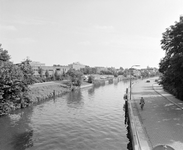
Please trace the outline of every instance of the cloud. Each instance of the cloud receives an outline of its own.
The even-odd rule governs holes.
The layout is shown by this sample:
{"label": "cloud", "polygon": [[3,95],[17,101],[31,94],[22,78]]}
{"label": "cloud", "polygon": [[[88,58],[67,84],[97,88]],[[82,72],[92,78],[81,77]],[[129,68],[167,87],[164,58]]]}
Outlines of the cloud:
{"label": "cloud", "polygon": [[96,29],[103,30],[111,31],[115,29],[114,28],[113,26],[101,26],[97,25],[93,27]]}
{"label": "cloud", "polygon": [[34,19],[23,18],[25,19],[17,19],[13,21],[11,21],[11,22],[22,25],[40,25],[49,24],[53,25],[57,23],[53,21],[49,21],[38,19],[32,18]]}
{"label": "cloud", "polygon": [[30,38],[18,38],[14,40],[14,43],[21,44],[31,44],[36,42],[34,39]]}
{"label": "cloud", "polygon": [[78,45],[82,45],[86,46],[91,45],[91,42],[89,41],[81,41],[83,42],[79,42]]}
{"label": "cloud", "polygon": [[11,31],[17,31],[17,28],[15,26],[9,25],[0,25],[0,30]]}
{"label": "cloud", "polygon": [[97,29],[108,30],[113,30],[115,28],[112,26],[101,26],[97,25],[93,27]]}
{"label": "cloud", "polygon": [[13,22],[19,24],[24,25],[40,25],[45,24],[45,22],[40,20],[18,20]]}
{"label": "cloud", "polygon": [[[104,39],[99,42],[100,45],[107,46],[123,48],[128,48],[141,50],[146,49],[158,49],[159,47],[159,40],[158,38],[142,36],[134,36],[132,37],[128,36],[124,36],[120,35],[122,36],[114,36],[109,39]],[[153,46],[150,47],[150,45],[152,45],[153,43]]]}

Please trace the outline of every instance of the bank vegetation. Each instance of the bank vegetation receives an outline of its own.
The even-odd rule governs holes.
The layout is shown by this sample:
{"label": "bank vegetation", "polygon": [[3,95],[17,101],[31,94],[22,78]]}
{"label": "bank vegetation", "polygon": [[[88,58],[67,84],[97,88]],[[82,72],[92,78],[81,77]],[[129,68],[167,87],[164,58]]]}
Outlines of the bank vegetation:
{"label": "bank vegetation", "polygon": [[161,83],[165,89],[174,95],[178,98],[182,100],[183,100],[183,17],[181,17],[179,22],[175,22],[175,24],[170,26],[166,30],[163,34],[161,42],[161,46],[162,48],[165,52],[165,57],[160,61],[160,65],[159,70],[162,74],[161,81]]}

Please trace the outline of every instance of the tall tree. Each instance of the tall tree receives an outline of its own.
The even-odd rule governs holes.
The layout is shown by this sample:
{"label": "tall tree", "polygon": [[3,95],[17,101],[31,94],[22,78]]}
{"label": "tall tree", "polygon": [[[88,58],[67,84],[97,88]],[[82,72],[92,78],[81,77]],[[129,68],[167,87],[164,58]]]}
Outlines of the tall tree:
{"label": "tall tree", "polygon": [[46,79],[47,78],[48,80],[49,76],[49,73],[47,69],[45,72]]}
{"label": "tall tree", "polygon": [[17,97],[21,91],[22,92],[25,91],[26,87],[26,85],[22,82],[23,80],[23,73],[18,66],[14,65],[15,64],[8,62],[10,63],[5,63],[1,69],[0,70],[0,90],[3,91],[3,96],[2,94],[3,99],[9,99],[15,97]]}
{"label": "tall tree", "polygon": [[23,81],[26,85],[30,85],[34,83],[35,83],[34,71],[31,65],[30,64],[31,60],[27,59],[24,61],[20,63],[22,64],[19,64],[21,70],[22,70],[24,77]]}
{"label": "tall tree", "polygon": [[1,43],[0,46],[0,66],[1,68],[5,61],[6,62],[10,60],[10,55],[9,55],[7,50],[5,50],[1,47],[2,45]]}
{"label": "tall tree", "polygon": [[33,75],[34,73],[29,63],[29,60],[25,60],[25,61],[19,64],[13,64],[13,63],[9,61],[10,57],[7,51],[0,48],[0,57],[1,61],[0,70],[0,105],[1,103],[0,115],[5,114],[7,114],[11,109],[9,108],[13,107],[12,105],[19,103],[23,107],[29,103],[30,101],[29,97],[28,99],[27,91],[29,90],[28,85],[33,83]]}
{"label": "tall tree", "polygon": [[165,88],[174,94],[179,98],[183,99],[183,91],[182,93],[183,85],[183,21],[180,20],[179,22],[175,22],[175,25],[172,25],[168,28],[166,30],[163,34],[163,37],[161,41],[161,46],[162,48],[165,52],[165,57],[160,61],[159,66],[159,70],[163,75],[162,80],[162,84],[164,87]]}
{"label": "tall tree", "polygon": [[7,50],[3,50],[2,46],[1,48],[2,44],[0,44],[0,61],[9,61],[10,59],[10,55],[9,55]]}
{"label": "tall tree", "polygon": [[55,70],[54,76],[56,80],[60,80],[61,79],[61,75],[59,74],[58,70]]}
{"label": "tall tree", "polygon": [[38,72],[41,78],[42,76],[43,78],[43,69],[40,67],[38,67]]}

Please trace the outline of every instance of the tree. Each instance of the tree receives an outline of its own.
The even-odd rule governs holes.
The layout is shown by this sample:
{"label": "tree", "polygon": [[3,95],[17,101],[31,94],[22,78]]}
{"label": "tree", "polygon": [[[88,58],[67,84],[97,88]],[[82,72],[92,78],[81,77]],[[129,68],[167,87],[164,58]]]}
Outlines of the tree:
{"label": "tree", "polygon": [[45,76],[48,80],[49,76],[49,73],[47,69],[45,72]]}
{"label": "tree", "polygon": [[3,50],[2,46],[1,48],[2,44],[0,44],[0,62],[3,61],[9,61],[10,59],[10,55],[9,55],[7,50]]}
{"label": "tree", "polygon": [[6,62],[10,60],[10,55],[9,55],[7,50],[3,50],[2,46],[1,48],[2,44],[0,44],[0,66],[1,68],[5,61]]}
{"label": "tree", "polygon": [[97,72],[97,68],[91,68],[91,72],[92,74],[96,74]]}
{"label": "tree", "polygon": [[27,59],[24,61],[20,63],[22,64],[19,64],[19,66],[23,73],[24,77],[23,81],[26,85],[30,85],[34,83],[35,83],[34,71],[31,66],[30,64],[31,60]]}
{"label": "tree", "polygon": [[81,84],[81,76],[84,74],[82,72],[72,69],[68,70],[68,72],[66,73],[70,78],[71,82],[77,86],[80,86]]}
{"label": "tree", "polygon": [[25,84],[20,81],[23,81],[23,74],[19,67],[10,62],[6,62],[2,68],[1,66],[0,73],[0,89],[2,92],[2,98],[5,100],[9,100],[11,98],[16,97],[18,96],[20,92],[22,92],[26,90],[26,88]]}
{"label": "tree", "polygon": [[125,69],[122,67],[118,68],[122,71]]}
{"label": "tree", "polygon": [[41,78],[43,77],[43,69],[40,67],[38,67],[38,72]]}
{"label": "tree", "polygon": [[[10,110],[10,106],[12,106],[12,104],[18,103],[22,105],[29,101],[28,97],[27,96],[28,86],[24,79],[24,73],[21,69],[20,65],[16,65],[9,61],[6,61],[2,64],[4,65],[0,67],[0,96],[1,98],[0,103],[3,104],[2,107],[6,106],[5,108],[7,109],[3,110],[5,109],[0,110],[1,115],[2,114],[2,110],[4,114],[8,113]],[[18,102],[17,100],[18,98]]]}
{"label": "tree", "polygon": [[123,74],[124,77],[126,77],[131,74],[130,73],[129,69],[125,68],[127,69],[124,69]]}
{"label": "tree", "polygon": [[18,81],[23,79],[23,75],[18,67],[16,67],[13,63],[9,61],[10,59],[10,55],[9,55],[7,50],[3,50],[0,43],[0,96],[1,102],[7,100],[5,99],[10,99],[8,98],[13,97],[13,95],[17,93],[17,89],[19,88],[16,86]]}
{"label": "tree", "polygon": [[163,37],[161,41],[161,45],[162,49],[166,52],[165,55],[165,57],[160,61],[159,66],[159,70],[163,75],[162,80],[161,84],[162,82],[163,87],[171,92],[178,97],[178,98],[183,99],[183,91],[182,93],[183,85],[183,31],[183,21],[180,20],[180,22],[175,22],[175,25],[172,25],[168,28],[166,30],[162,35],[163,35]]}
{"label": "tree", "polygon": [[54,76],[56,80],[60,80],[61,79],[61,75],[59,74],[57,70],[55,70]]}
{"label": "tree", "polygon": [[66,77],[66,72],[63,70],[62,76],[65,77]]}
{"label": "tree", "polygon": [[94,79],[94,78],[95,77],[90,75],[88,78],[88,83],[93,83]]}
{"label": "tree", "polygon": [[30,99],[28,98],[27,91],[29,90],[28,85],[32,84],[34,81],[34,75],[33,77],[34,72],[33,72],[32,68],[29,63],[30,62],[28,59],[19,64],[13,64],[13,63],[9,61],[10,57],[7,51],[0,48],[0,63],[1,61],[0,70],[0,115],[5,114],[7,114],[10,110],[16,106],[16,104],[20,104],[21,107],[27,106],[29,102],[30,104]]}

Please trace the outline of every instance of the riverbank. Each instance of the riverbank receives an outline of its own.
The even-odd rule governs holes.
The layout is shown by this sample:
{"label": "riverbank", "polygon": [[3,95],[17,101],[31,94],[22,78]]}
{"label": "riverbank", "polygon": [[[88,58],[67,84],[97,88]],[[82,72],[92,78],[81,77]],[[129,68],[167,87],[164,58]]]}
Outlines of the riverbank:
{"label": "riverbank", "polygon": [[[99,74],[98,76],[93,82],[93,83],[82,82],[81,86],[79,87],[75,87],[71,88],[64,84],[63,83],[62,81],[54,82],[52,82],[38,83],[30,86],[30,90],[29,93],[28,93],[32,103],[36,103],[40,101],[46,100],[47,99],[52,98],[56,96],[60,96],[65,93],[70,92],[73,90],[71,89],[77,90],[86,88],[99,85],[103,85],[107,83],[113,83],[114,77],[108,76],[104,79],[101,79]],[[119,80],[123,80],[125,78],[120,77],[116,78]]]}
{"label": "riverbank", "polygon": [[5,104],[1,104],[0,107],[0,116],[2,116],[6,115],[15,110],[27,107],[33,104],[35,104],[42,101],[51,99],[52,98],[58,97],[64,94],[72,91],[90,87],[95,86],[105,85],[107,83],[113,83],[113,80],[116,79],[122,81],[120,80],[124,80],[124,78],[120,76],[117,78],[112,77],[110,76],[106,76],[105,79],[100,79],[101,75],[98,75],[96,79],[94,80],[92,84],[91,83],[83,82],[82,83],[80,87],[73,86],[72,88],[66,84],[65,85],[64,81],[57,81],[38,83],[34,84],[29,86],[28,96],[28,99],[22,101],[25,103],[17,103],[9,102]]}

